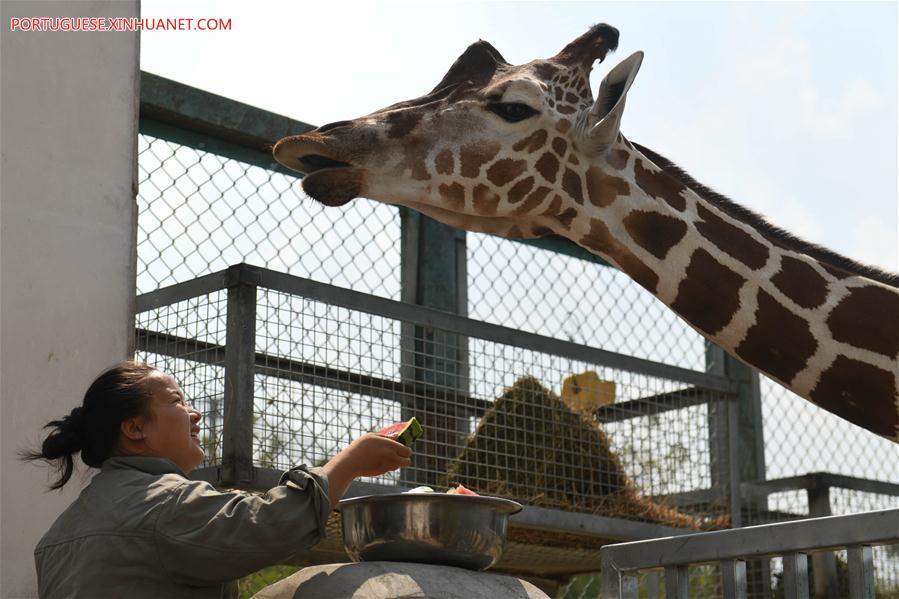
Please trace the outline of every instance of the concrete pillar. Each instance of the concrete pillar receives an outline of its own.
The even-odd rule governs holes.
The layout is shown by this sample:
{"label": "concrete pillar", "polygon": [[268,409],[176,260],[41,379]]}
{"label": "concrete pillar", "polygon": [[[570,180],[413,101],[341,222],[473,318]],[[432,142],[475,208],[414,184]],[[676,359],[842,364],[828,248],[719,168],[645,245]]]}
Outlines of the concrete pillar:
{"label": "concrete pillar", "polygon": [[62,493],[45,493],[49,470],[19,461],[17,453],[41,440],[41,426],[78,406],[89,383],[106,367],[131,355],[135,282],[136,148],[139,73],[139,37],[137,32],[22,32],[9,29],[12,17],[139,17],[138,0],[23,2],[4,0],[0,5],[0,84],[0,141],[0,367],[0,594],[3,598],[36,597],[33,549],[38,539],[88,479],[79,472]]}

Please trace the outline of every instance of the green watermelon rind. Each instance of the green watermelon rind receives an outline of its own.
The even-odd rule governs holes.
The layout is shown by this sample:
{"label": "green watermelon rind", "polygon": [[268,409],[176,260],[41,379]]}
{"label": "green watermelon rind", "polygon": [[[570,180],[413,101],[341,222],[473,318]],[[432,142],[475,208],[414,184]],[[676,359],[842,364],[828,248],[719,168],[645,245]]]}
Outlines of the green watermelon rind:
{"label": "green watermelon rind", "polygon": [[[378,433],[387,436],[409,447],[412,443],[423,435],[423,428],[416,418],[412,417],[407,423],[399,423],[383,428]],[[401,431],[395,437],[392,429],[396,429],[400,424],[404,425]]]}

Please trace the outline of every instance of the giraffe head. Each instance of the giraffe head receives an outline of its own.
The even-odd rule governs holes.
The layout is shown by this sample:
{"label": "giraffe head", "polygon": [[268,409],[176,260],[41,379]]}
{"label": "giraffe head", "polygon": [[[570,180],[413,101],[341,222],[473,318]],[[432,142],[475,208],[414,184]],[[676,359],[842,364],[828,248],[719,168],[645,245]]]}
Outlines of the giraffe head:
{"label": "giraffe head", "polygon": [[517,66],[509,64],[493,46],[481,40],[468,47],[429,95],[393,105],[358,119],[327,124],[309,133],[280,140],[272,151],[277,162],[304,174],[303,187],[307,195],[324,204],[336,207],[360,196],[410,207],[452,226],[512,237],[533,237],[553,232],[552,227],[565,220],[563,213],[572,199],[582,202],[582,176],[588,165],[600,165],[617,140],[625,96],[641,64],[642,52],[632,55],[605,75],[595,101],[588,82],[592,65],[618,46],[618,30],[601,23],[567,45],[554,57]]}

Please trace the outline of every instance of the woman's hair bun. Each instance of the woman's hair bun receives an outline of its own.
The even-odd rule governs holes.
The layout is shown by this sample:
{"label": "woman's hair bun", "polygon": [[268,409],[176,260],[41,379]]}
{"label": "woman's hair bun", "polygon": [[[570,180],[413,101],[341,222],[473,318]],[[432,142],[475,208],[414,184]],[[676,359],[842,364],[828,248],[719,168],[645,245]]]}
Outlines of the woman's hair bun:
{"label": "woman's hair bun", "polygon": [[81,451],[85,447],[86,433],[86,419],[83,407],[75,407],[71,413],[60,420],[50,422],[46,428],[56,428],[45,440],[42,447],[42,454],[45,459],[55,459]]}

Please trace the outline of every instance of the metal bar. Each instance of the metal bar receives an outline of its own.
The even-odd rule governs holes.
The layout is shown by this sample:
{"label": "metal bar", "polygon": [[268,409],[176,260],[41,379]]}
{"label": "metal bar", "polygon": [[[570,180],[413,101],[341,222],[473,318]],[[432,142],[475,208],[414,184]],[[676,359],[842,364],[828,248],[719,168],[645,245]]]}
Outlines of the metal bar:
{"label": "metal bar", "polygon": [[704,389],[688,388],[686,389],[608,405],[597,409],[594,414],[598,421],[604,423],[620,421],[636,417],[645,417],[690,406],[704,404],[710,400]]}
{"label": "metal bar", "polygon": [[533,506],[528,506],[521,512],[510,517],[510,524],[525,526],[529,528],[550,531],[564,530],[575,534],[616,539],[650,539],[662,536],[676,538],[688,534],[688,530],[667,526],[587,514]]}
{"label": "metal bar", "polygon": [[253,438],[252,429],[254,405],[254,359],[255,355],[256,287],[252,285],[239,284],[228,289],[225,361],[225,372],[222,469],[222,483],[229,486],[247,484],[253,481],[255,473],[253,462]]}
{"label": "metal bar", "polygon": [[653,570],[646,573],[646,591],[649,599],[660,599],[661,595],[660,574],[657,570]]}
{"label": "metal bar", "polygon": [[679,493],[653,495],[652,498],[656,502],[679,507],[690,507],[708,505],[721,506],[725,506],[728,499],[727,495],[723,489],[706,488],[697,490]]}
{"label": "metal bar", "polygon": [[600,599],[637,599],[638,595],[638,586],[636,578],[632,576],[626,576],[624,572],[606,555],[602,555],[601,568],[602,575],[601,582]]}
{"label": "metal bar", "polygon": [[188,282],[167,287],[165,294],[160,295],[155,291],[138,297],[139,312],[166,304],[161,298],[179,301],[222,288],[213,282],[229,273],[242,272],[257,278],[261,287],[292,294],[367,313],[494,342],[552,354],[589,363],[694,385],[697,389],[727,393],[735,393],[738,387],[726,378],[655,362],[479,321],[440,311],[387,299],[265,269],[240,264],[195,280],[205,282],[195,287]]}
{"label": "metal bar", "polygon": [[225,289],[226,285],[227,269],[203,276],[184,282],[171,285],[137,296],[136,301],[136,313],[138,314],[154,309],[203,296]]}
{"label": "metal bar", "polygon": [[747,593],[746,563],[742,560],[735,560],[731,559],[720,562],[719,567],[721,573],[723,589],[723,594],[725,599],[746,599]]}
{"label": "metal bar", "polygon": [[799,476],[782,478],[781,479],[744,481],[741,486],[742,493],[746,496],[765,496],[778,492],[794,490],[807,490],[811,488],[822,488],[826,487],[850,489],[869,493],[886,495],[899,496],[899,484],[823,472],[817,472]]}
{"label": "metal bar", "polygon": [[727,437],[726,441],[727,449],[727,491],[729,496],[728,501],[731,518],[731,527],[736,528],[743,526],[742,499],[740,492],[741,468],[740,436],[739,416],[740,404],[738,400],[724,402],[727,425]]}
{"label": "metal bar", "polygon": [[[491,407],[492,402],[438,386],[399,382],[289,359],[257,351],[255,355],[256,373],[307,384],[313,384],[353,393],[357,393],[410,405],[424,401],[435,404],[451,402],[454,408],[478,417]],[[216,365],[223,364],[225,347],[197,340],[144,329],[135,329],[138,350]],[[621,421],[677,408],[677,400],[683,401],[681,406],[698,405],[698,399],[706,399],[692,390],[678,392],[634,400],[602,408],[597,412],[604,423]],[[707,489],[661,497],[681,505],[694,505],[702,503],[722,504],[721,493],[713,489]],[[656,412],[645,406],[658,406]],[[424,406],[436,410],[435,406]]]}
{"label": "metal bar", "polygon": [[[396,402],[402,405],[417,405],[423,409],[438,410],[444,405],[451,402],[453,410],[461,410],[472,415],[482,415],[490,406],[492,402],[459,393],[453,390],[431,385],[405,383],[274,356],[260,352],[254,354],[255,373],[259,375],[269,376],[306,384],[321,386],[352,393],[357,393]],[[136,334],[138,350],[191,360],[212,365],[221,365],[224,361],[225,347],[196,340],[138,328]]]}
{"label": "metal bar", "polygon": [[245,266],[258,272],[261,286],[286,293],[297,295],[350,309],[413,323],[475,338],[552,354],[559,356],[649,376],[674,380],[710,390],[728,393],[736,392],[737,387],[726,378],[638,358],[479,321],[440,311],[374,296],[261,268]]}
{"label": "metal bar", "polygon": [[818,518],[710,532],[692,534],[675,537],[606,546],[600,550],[626,571],[630,571],[677,563],[701,564],[723,560],[782,555],[786,553],[838,548],[858,544],[875,545],[899,542],[899,508],[855,514]]}
{"label": "metal bar", "polygon": [[[813,570],[814,574],[813,583],[815,598],[822,599],[837,596],[839,592],[837,566],[837,561],[834,552],[817,552],[812,555]],[[809,515],[813,517],[825,517],[831,515],[829,487],[810,486],[807,490],[809,510]]]}
{"label": "metal bar", "polygon": [[849,590],[851,599],[874,599],[875,593],[873,554],[871,546],[856,545],[848,547]]}
{"label": "metal bar", "polygon": [[621,579],[621,595],[622,599],[638,599],[639,595],[638,581],[636,577],[624,575]]}
{"label": "metal bar", "polygon": [[159,121],[192,131],[209,135],[270,154],[271,145],[283,137],[307,132],[313,129],[313,125],[276,114],[149,73],[142,71],[140,90],[140,118]]}
{"label": "metal bar", "polygon": [[302,174],[287,168],[275,161],[270,150],[239,144],[208,133],[203,133],[143,116],[139,122],[139,133],[145,135],[199,151],[212,154],[281,174],[294,179],[302,179]]}
{"label": "metal bar", "polygon": [[808,560],[807,555],[803,553],[791,552],[783,556],[783,565],[784,597],[799,599],[808,599],[809,593]]}
{"label": "metal bar", "polygon": [[666,595],[666,599],[688,599],[689,580],[687,566],[681,565],[665,566]]}

